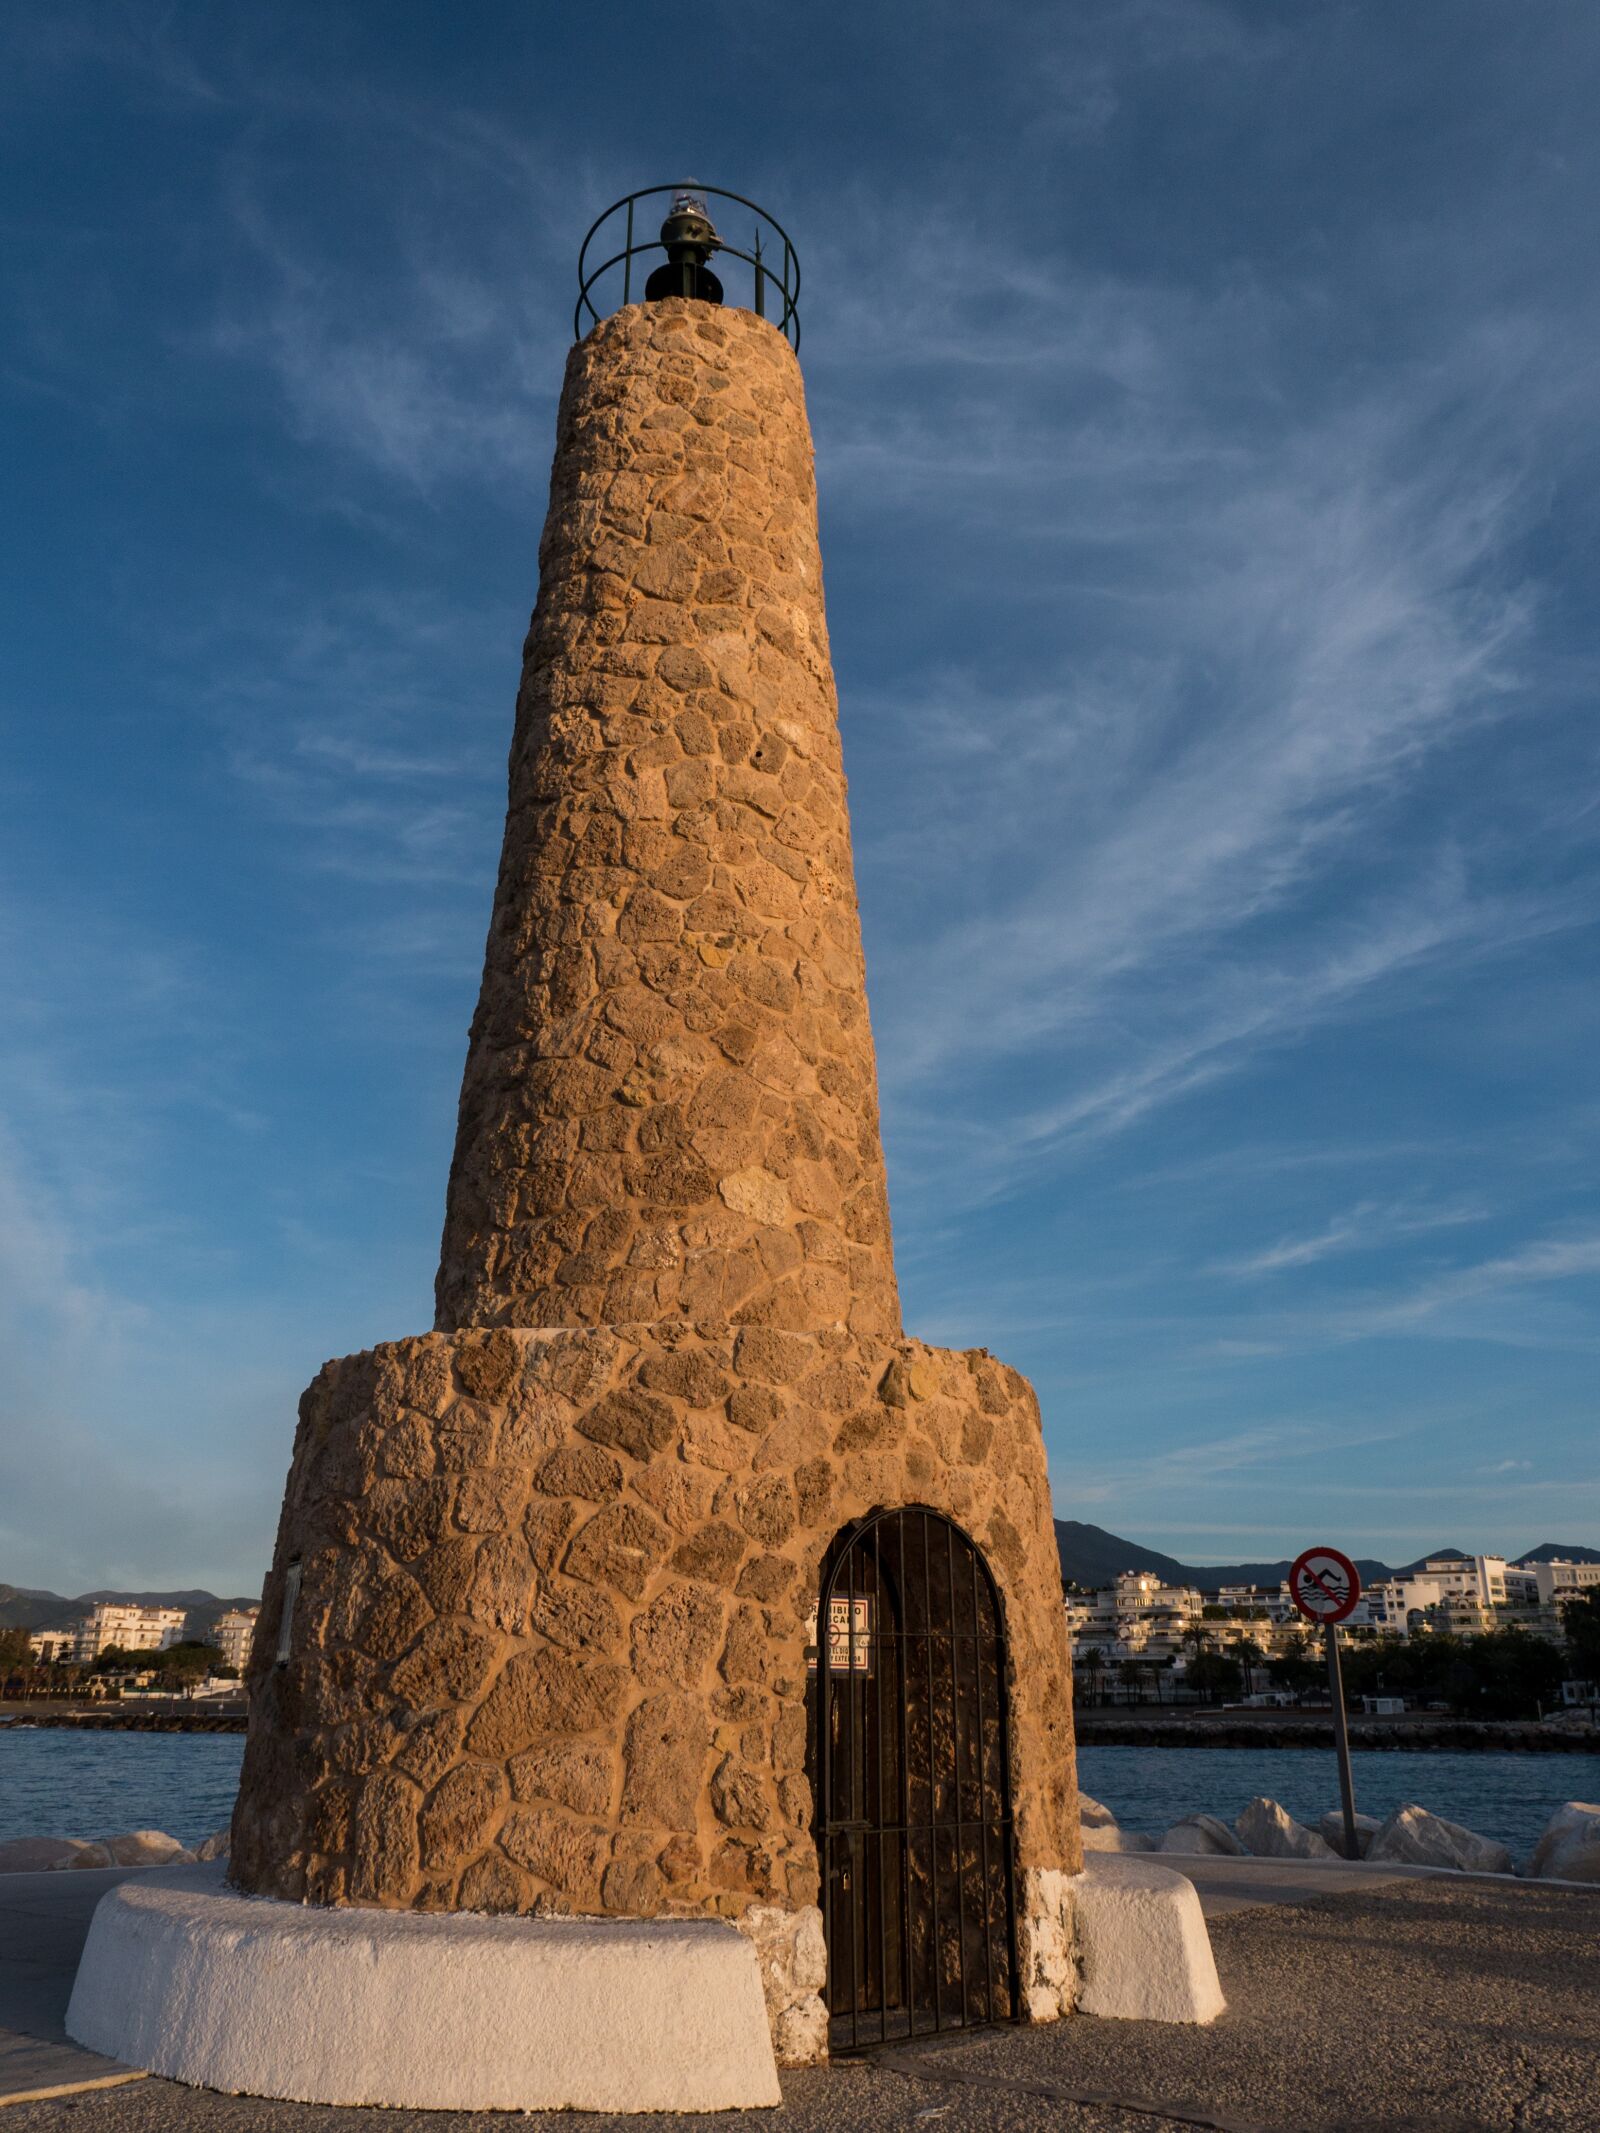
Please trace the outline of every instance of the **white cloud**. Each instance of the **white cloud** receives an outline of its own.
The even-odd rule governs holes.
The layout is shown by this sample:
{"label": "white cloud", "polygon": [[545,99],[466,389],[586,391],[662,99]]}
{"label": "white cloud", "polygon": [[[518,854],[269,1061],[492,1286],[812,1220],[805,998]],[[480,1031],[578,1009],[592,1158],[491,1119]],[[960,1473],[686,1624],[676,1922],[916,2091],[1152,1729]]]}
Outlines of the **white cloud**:
{"label": "white cloud", "polygon": [[1482,1303],[1523,1288],[1570,1282],[1600,1273],[1600,1233],[1538,1239],[1506,1254],[1457,1269],[1418,1284],[1407,1294],[1366,1308],[1352,1318],[1352,1329],[1367,1333],[1423,1326],[1463,1303]]}
{"label": "white cloud", "polygon": [[1306,1236],[1284,1237],[1265,1249],[1213,1263],[1210,1272],[1243,1277],[1270,1274],[1312,1265],[1331,1256],[1358,1250],[1374,1249],[1398,1240],[1483,1221],[1486,1211],[1473,1205],[1431,1209],[1365,1202],[1331,1219],[1321,1230]]}

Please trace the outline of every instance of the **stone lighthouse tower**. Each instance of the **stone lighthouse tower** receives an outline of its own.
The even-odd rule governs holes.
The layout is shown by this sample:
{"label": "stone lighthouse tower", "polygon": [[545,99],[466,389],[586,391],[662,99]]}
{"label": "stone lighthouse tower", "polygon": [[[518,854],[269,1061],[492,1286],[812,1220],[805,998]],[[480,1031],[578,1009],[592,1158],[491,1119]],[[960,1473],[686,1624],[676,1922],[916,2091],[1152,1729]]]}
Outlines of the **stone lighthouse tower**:
{"label": "stone lighthouse tower", "polygon": [[[781,2062],[932,2027],[1060,2013],[1070,2001],[1062,1890],[1080,1864],[1067,1646],[1038,1408],[1026,1381],[983,1351],[945,1353],[904,1337],[897,1295],[798,339],[792,246],[741,249],[698,197],[676,199],[646,294],[594,322],[569,355],[509,764],[509,807],[448,1191],[434,1330],[326,1365],[305,1395],[250,1679],[251,1727],[233,1833],[232,1886],[372,1935],[388,1912],[453,1956],[491,1932],[498,1962],[559,1963],[562,1979],[654,1948],[658,1979],[690,1962],[662,2048],[694,2063],[703,2001],[686,1948],[744,1965]],[[586,2013],[574,2051],[611,2055],[641,2023],[634,1988]],[[501,2103],[615,2097],[568,2070],[555,2098],[524,2072]],[[711,257],[753,267],[753,308],[725,302]],[[772,2100],[722,2092],[708,2071],[690,2102]]]}

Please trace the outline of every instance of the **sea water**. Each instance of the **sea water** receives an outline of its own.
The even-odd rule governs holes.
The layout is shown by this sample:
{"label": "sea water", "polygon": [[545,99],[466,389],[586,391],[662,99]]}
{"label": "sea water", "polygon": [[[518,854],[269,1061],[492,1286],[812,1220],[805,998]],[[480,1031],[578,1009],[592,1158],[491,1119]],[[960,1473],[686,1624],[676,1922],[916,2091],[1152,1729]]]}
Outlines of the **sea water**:
{"label": "sea water", "polygon": [[237,1789],[244,1741],[242,1734],[108,1732],[9,1727],[0,1729],[0,1841],[25,1835],[94,1839],[141,1829],[160,1830],[189,1846],[228,1825]]}
{"label": "sea water", "polygon": [[[26,1835],[97,1837],[142,1828],[160,1829],[190,1845],[227,1824],[237,1786],[244,1737],[224,1734],[160,1734],[0,1728],[0,1840]],[[1079,1752],[1080,1780],[1085,1791],[1109,1806],[1125,1827],[1157,1834],[1184,1815],[1203,1810],[1230,1822],[1253,1795],[1276,1798],[1295,1818],[1312,1824],[1339,1800],[1332,1748],[1215,1748],[1088,1745]],[[1380,1818],[1410,1801],[1504,1843],[1519,1861],[1527,1856],[1549,1816],[1567,1800],[1600,1801],[1600,1755],[1356,1750],[1352,1756],[1357,1808]]]}

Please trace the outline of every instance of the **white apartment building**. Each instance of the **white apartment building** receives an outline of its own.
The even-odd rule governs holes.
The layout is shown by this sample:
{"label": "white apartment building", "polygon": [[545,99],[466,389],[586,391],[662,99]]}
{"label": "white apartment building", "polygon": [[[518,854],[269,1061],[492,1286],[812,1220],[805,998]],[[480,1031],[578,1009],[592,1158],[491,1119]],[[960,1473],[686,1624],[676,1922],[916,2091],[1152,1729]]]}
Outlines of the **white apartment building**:
{"label": "white apartment building", "polygon": [[1068,1629],[1076,1647],[1094,1648],[1111,1660],[1176,1652],[1184,1629],[1201,1615],[1203,1598],[1197,1589],[1164,1586],[1156,1575],[1131,1571],[1119,1574],[1112,1586],[1099,1589],[1088,1599],[1068,1599],[1066,1606]]}
{"label": "white apartment building", "polygon": [[1538,1603],[1544,1606],[1559,1606],[1589,1591],[1600,1588],[1600,1563],[1577,1562],[1567,1559],[1555,1559],[1546,1563],[1535,1563],[1525,1567],[1534,1580]]}
{"label": "white apartment building", "polygon": [[1286,1583],[1270,1587],[1251,1585],[1224,1585],[1208,1600],[1208,1604],[1220,1606],[1229,1618],[1246,1619],[1263,1613],[1271,1621],[1277,1621],[1294,1612]]}
{"label": "white apartment building", "polygon": [[1426,1559],[1420,1577],[1439,1581],[1448,1599],[1459,1599],[1488,1608],[1503,1605],[1507,1602],[1507,1563],[1504,1557],[1479,1555],[1470,1558],[1444,1557]]}
{"label": "white apartment building", "polygon": [[248,1609],[227,1611],[218,1618],[214,1631],[215,1640],[221,1650],[223,1663],[233,1668],[242,1675],[246,1666],[260,1609],[253,1607]]}
{"label": "white apartment building", "polygon": [[185,1610],[104,1602],[95,1606],[76,1628],[73,1656],[80,1663],[92,1662],[108,1646],[133,1651],[166,1649],[182,1640],[186,1619]]}
{"label": "white apartment building", "polygon": [[1416,1575],[1387,1579],[1367,1588],[1364,1597],[1371,1622],[1381,1630],[1403,1638],[1421,1620],[1440,1607],[1446,1596],[1444,1583],[1436,1577]]}
{"label": "white apartment building", "polygon": [[29,1641],[30,1650],[36,1663],[42,1665],[50,1665],[73,1658],[78,1634],[74,1629],[41,1629],[30,1634]]}
{"label": "white apartment building", "polygon": [[1363,1595],[1372,1625],[1402,1637],[1443,1609],[1449,1612],[1452,1627],[1493,1627],[1495,1609],[1504,1607],[1520,1594],[1515,1573],[1510,1573],[1505,1558],[1494,1556],[1428,1558],[1416,1573],[1379,1582]]}

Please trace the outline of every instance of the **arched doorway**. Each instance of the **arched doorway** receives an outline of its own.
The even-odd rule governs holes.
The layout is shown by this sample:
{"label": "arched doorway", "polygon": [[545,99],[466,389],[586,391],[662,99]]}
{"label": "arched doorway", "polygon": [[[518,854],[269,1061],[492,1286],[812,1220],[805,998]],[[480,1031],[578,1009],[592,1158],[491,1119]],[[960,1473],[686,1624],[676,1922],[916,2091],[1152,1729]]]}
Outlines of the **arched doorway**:
{"label": "arched doorway", "polygon": [[831,2050],[839,2052],[918,2034],[1016,2018],[1017,2006],[1014,1881],[1004,1631],[998,1589],[978,1547],[953,1521],[924,1506],[874,1511],[838,1535],[824,1563],[811,1668],[811,1763],[828,1973]]}

